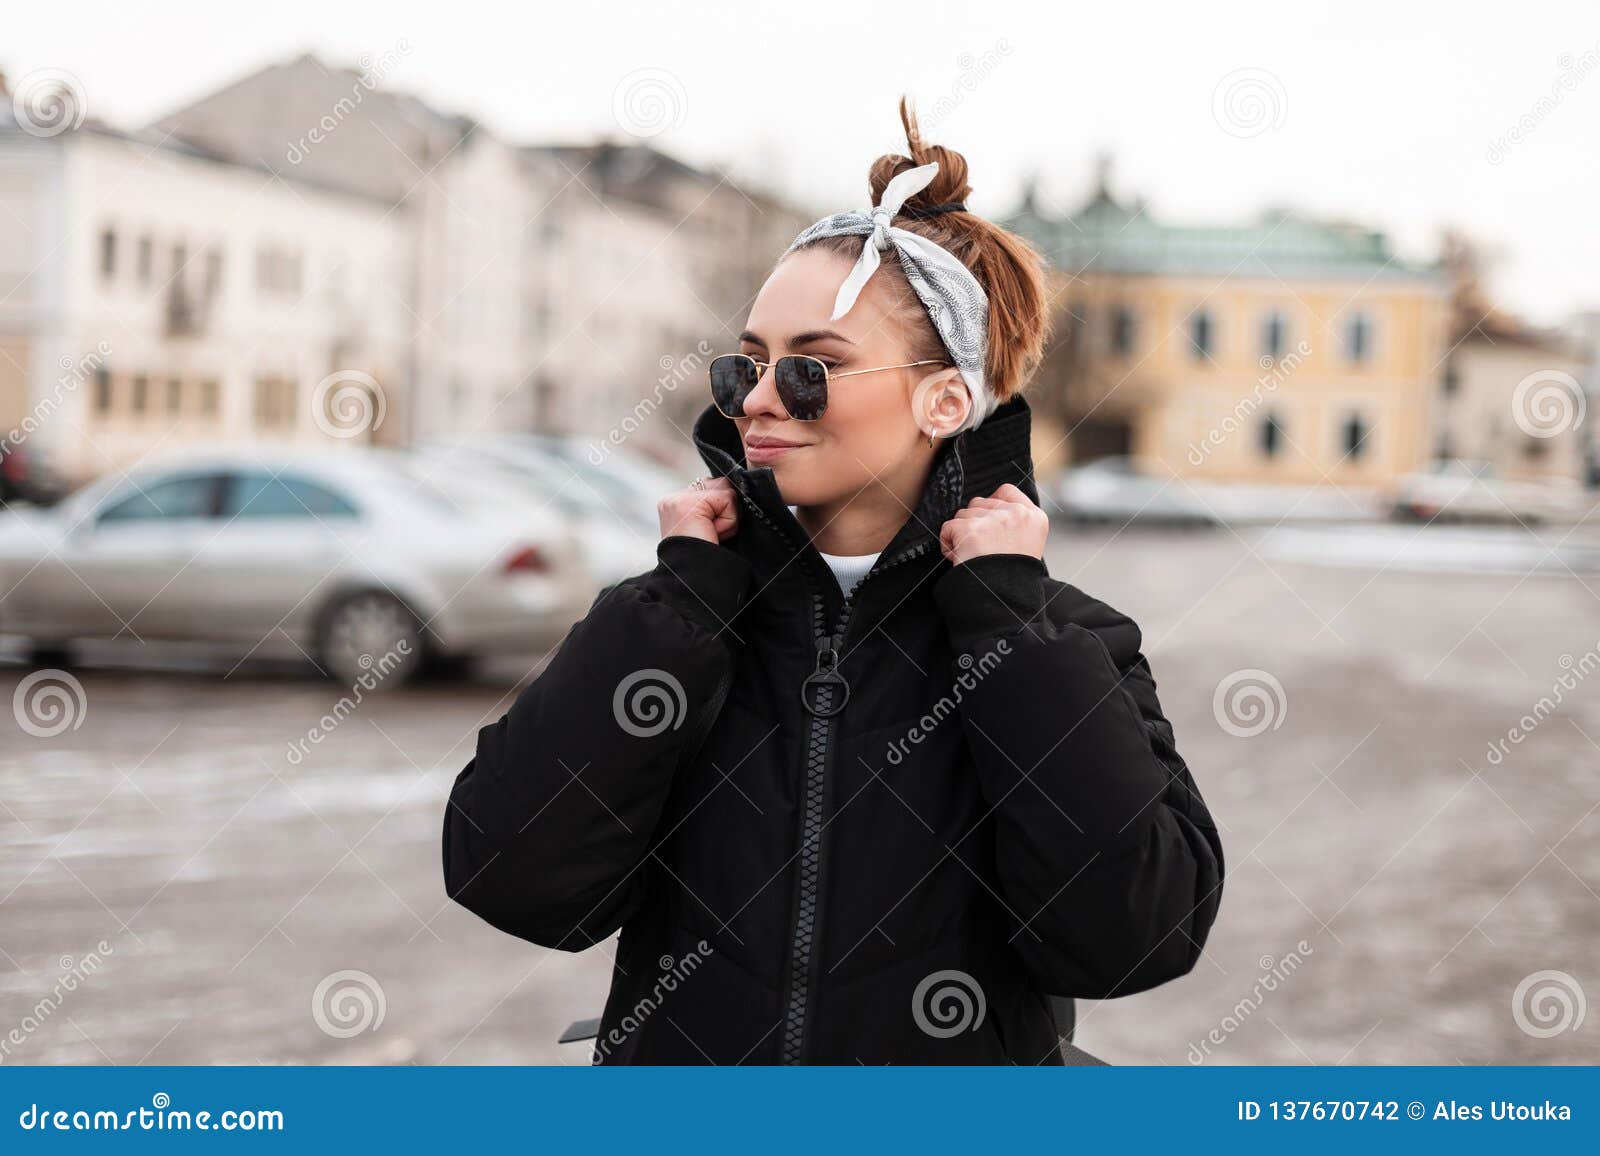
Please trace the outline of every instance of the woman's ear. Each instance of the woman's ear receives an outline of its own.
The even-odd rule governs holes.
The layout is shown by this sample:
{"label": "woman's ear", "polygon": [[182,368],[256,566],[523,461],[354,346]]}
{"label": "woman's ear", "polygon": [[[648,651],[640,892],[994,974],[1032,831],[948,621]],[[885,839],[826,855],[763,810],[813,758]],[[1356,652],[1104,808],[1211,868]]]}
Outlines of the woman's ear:
{"label": "woman's ear", "polygon": [[951,436],[967,419],[972,407],[972,400],[967,385],[956,368],[946,368],[934,372],[921,379],[913,391],[912,404],[914,418],[924,434],[940,438]]}

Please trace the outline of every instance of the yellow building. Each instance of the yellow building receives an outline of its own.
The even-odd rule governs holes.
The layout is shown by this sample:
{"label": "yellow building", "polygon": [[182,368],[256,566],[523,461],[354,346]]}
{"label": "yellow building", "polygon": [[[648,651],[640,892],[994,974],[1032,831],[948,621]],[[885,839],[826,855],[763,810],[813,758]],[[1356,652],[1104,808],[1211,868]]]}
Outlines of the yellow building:
{"label": "yellow building", "polygon": [[1124,206],[1102,184],[1090,202],[1071,217],[1043,213],[1032,194],[1007,225],[1035,242],[1051,261],[1057,337],[1033,391],[1045,428],[1037,448],[1041,467],[1125,454],[1164,474],[1223,481],[1382,486],[1426,463],[1433,443],[1431,408],[1447,345],[1448,308],[1443,277],[1396,259],[1382,234],[1280,213],[1234,227],[1174,227],[1152,220],[1141,206]]}

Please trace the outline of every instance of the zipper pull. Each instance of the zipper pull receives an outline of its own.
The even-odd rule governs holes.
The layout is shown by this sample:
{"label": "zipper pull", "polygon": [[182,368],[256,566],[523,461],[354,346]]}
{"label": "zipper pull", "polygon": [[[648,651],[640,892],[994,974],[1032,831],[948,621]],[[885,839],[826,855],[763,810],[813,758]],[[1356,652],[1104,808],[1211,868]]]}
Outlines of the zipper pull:
{"label": "zipper pull", "polygon": [[[800,690],[801,702],[809,714],[819,717],[831,717],[841,712],[849,698],[850,687],[838,668],[839,657],[834,636],[826,635],[817,640],[817,656],[815,669],[804,681]],[[818,693],[824,687],[833,687],[832,696],[824,696]],[[827,699],[826,709],[818,705],[818,699]]]}

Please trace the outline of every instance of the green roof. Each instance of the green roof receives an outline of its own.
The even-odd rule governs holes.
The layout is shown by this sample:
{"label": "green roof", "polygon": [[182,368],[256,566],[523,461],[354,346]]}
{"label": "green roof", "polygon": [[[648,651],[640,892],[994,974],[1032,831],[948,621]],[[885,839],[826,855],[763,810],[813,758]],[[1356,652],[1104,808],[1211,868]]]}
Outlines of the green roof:
{"label": "green roof", "polygon": [[1341,223],[1320,221],[1281,211],[1265,214],[1254,223],[1219,226],[1166,225],[1152,218],[1142,205],[1127,207],[1101,189],[1081,210],[1069,216],[1052,216],[1040,210],[1030,192],[1019,211],[1001,223],[1034,243],[1056,267],[1070,272],[1257,277],[1268,279],[1438,280],[1436,268],[1402,261],[1394,253],[1383,233]]}

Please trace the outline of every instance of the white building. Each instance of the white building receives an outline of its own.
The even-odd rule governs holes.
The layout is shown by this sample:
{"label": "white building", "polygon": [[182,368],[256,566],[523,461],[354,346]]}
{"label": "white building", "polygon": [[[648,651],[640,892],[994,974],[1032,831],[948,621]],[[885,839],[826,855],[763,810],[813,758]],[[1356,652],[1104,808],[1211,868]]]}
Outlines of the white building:
{"label": "white building", "polygon": [[[58,421],[41,423],[36,448],[67,476],[79,478],[186,441],[335,438],[355,420],[377,424],[361,434],[386,442],[489,431],[543,429],[605,435],[654,402],[641,442],[675,442],[705,401],[704,364],[710,354],[735,348],[744,312],[771,263],[809,218],[642,144],[514,146],[468,118],[446,115],[381,83],[407,52],[402,44],[362,72],[329,68],[309,55],[262,69],[130,135],[93,122],[59,131],[0,127],[0,427],[9,427],[56,391],[72,394]],[[59,383],[63,359],[79,359],[103,340],[110,350],[81,389]],[[317,406],[327,393],[342,399],[355,380],[371,402],[328,414]]]}
{"label": "white building", "polygon": [[[156,135],[131,136],[92,123],[53,135],[34,135],[6,116],[0,134],[0,428],[27,426],[28,456],[75,480],[127,464],[152,451],[196,442],[328,439],[328,416],[311,407],[319,382],[335,371],[358,371],[377,383],[389,408],[404,407],[406,317],[384,290],[403,281],[407,264],[404,227],[371,198],[295,185],[263,171],[220,160]],[[362,436],[383,438],[387,430],[368,421]]]}

